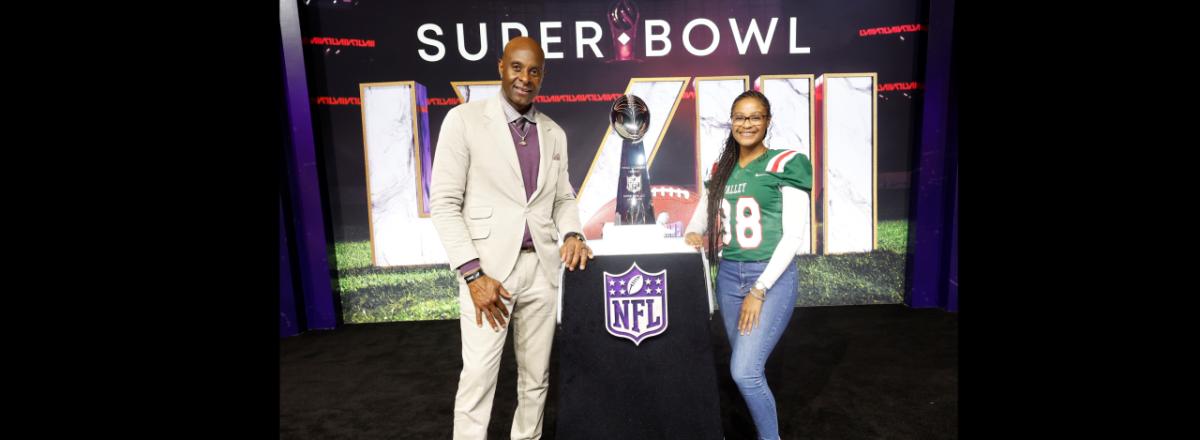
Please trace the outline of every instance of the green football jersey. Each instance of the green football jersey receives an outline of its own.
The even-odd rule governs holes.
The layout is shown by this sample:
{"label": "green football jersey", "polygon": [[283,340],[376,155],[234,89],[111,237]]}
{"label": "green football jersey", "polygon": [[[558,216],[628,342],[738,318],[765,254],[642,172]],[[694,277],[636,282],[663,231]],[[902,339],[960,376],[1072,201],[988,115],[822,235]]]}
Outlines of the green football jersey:
{"label": "green football jersey", "polygon": [[[813,176],[811,163],[807,157],[794,150],[782,149],[771,149],[744,167],[736,165],[727,182],[721,207],[721,239],[724,244],[722,257],[734,261],[762,261],[769,260],[782,237],[782,194],[780,186],[791,186],[811,194]],[[710,176],[717,170],[714,163]]]}

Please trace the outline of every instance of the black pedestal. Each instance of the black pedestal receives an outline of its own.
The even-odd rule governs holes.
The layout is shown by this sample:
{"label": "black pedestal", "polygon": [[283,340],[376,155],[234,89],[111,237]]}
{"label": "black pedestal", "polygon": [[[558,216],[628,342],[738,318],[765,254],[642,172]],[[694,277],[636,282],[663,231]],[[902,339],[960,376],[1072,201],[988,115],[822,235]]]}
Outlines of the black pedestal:
{"label": "black pedestal", "polygon": [[[587,264],[587,270],[565,271],[562,310],[562,343],[559,354],[557,438],[572,440],[608,439],[706,439],[719,440],[723,438],[714,358],[711,346],[709,305],[700,254],[679,254],[597,256]],[[604,273],[619,274],[628,271],[635,261],[643,272],[654,273],[666,269],[666,303],[668,326],[661,334],[642,339],[638,346],[631,340],[611,335],[605,325],[606,290]]]}

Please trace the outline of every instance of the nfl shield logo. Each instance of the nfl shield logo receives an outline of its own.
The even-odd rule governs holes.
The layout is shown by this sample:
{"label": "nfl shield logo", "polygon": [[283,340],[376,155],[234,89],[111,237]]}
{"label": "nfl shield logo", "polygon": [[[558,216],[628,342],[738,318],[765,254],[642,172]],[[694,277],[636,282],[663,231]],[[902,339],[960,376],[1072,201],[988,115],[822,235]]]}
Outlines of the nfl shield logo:
{"label": "nfl shield logo", "polygon": [[629,339],[637,345],[644,339],[663,333],[668,326],[667,305],[667,285],[666,270],[655,273],[643,272],[635,262],[630,269],[620,274],[604,273],[605,318],[607,331],[612,335]]}

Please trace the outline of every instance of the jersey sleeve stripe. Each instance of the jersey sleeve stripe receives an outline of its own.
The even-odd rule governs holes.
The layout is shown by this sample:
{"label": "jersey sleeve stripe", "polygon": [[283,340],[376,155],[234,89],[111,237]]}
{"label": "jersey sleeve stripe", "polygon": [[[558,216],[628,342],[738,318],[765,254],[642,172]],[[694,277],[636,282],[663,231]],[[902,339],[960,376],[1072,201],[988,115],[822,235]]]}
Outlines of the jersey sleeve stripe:
{"label": "jersey sleeve stripe", "polygon": [[781,172],[786,164],[797,152],[793,150],[789,150],[778,155],[769,162],[767,166],[768,171],[773,172]]}
{"label": "jersey sleeve stripe", "polygon": [[782,172],[785,168],[788,162],[800,154],[796,153],[798,152],[793,151],[782,159],[780,161],[777,165],[778,171]]}

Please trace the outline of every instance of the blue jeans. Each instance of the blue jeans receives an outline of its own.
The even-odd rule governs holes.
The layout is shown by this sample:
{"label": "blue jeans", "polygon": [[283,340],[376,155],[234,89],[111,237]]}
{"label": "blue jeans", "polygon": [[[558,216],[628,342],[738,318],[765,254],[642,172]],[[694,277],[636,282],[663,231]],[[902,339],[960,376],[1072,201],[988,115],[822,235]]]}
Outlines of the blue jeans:
{"label": "blue jeans", "polygon": [[761,440],[780,440],[775,400],[765,380],[764,369],[766,361],[789,321],[795,307],[798,287],[798,269],[793,262],[768,291],[760,311],[758,328],[752,328],[749,335],[740,335],[737,326],[740,319],[742,304],[754,283],[767,266],[767,262],[741,262],[722,259],[717,277],[716,295],[721,313],[732,349],[730,368],[732,377],[746,401]]}

